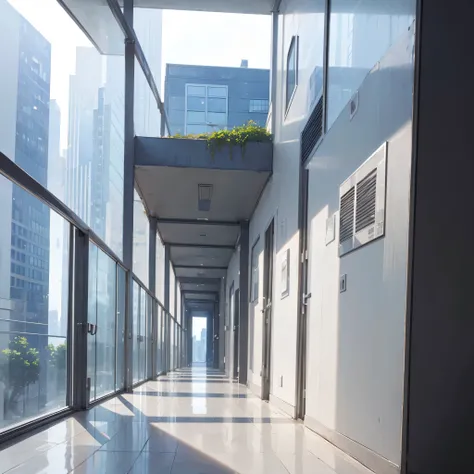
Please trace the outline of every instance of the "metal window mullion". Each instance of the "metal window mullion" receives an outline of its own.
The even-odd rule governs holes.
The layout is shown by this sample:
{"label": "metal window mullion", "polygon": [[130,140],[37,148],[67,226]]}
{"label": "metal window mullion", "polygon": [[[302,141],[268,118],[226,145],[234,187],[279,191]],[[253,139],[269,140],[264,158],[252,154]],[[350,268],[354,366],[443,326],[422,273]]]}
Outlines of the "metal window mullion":
{"label": "metal window mullion", "polygon": [[76,228],[74,230],[74,274],[73,297],[73,316],[74,350],[72,371],[73,381],[73,398],[72,402],[73,408],[77,410],[86,409],[88,404],[87,395],[87,324],[89,269],[89,239],[87,234]]}

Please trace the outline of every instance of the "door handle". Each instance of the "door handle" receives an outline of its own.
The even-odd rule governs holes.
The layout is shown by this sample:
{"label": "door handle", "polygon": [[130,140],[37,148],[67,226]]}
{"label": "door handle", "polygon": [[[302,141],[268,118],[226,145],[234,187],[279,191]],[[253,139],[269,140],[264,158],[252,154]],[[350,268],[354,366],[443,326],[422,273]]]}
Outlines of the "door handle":
{"label": "door handle", "polygon": [[306,305],[307,305],[307,300],[311,298],[312,294],[310,293],[308,293],[303,295],[303,304]]}

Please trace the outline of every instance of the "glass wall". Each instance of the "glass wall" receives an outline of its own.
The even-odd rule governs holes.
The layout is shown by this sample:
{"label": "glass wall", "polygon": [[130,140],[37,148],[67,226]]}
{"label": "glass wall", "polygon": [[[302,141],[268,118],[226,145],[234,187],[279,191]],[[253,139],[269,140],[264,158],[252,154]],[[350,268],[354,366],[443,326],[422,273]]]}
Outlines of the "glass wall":
{"label": "glass wall", "polygon": [[0,0],[0,58],[2,69],[9,72],[3,75],[0,90],[0,126],[0,150],[44,186],[51,191],[86,222],[118,255],[122,256],[124,125],[124,56],[101,56],[71,18],[55,0]]}
{"label": "glass wall", "polygon": [[0,175],[0,200],[2,204],[0,215],[0,432],[38,416],[66,407],[68,362],[67,355],[68,310],[69,296],[69,240],[70,224],[29,193]]}
{"label": "glass wall", "polygon": [[327,110],[327,128],[330,128],[350,99],[360,86],[367,75],[388,50],[412,26],[414,19],[416,0],[395,0],[389,4],[380,3],[379,7],[375,9],[372,0],[331,0],[328,71]]}
{"label": "glass wall", "polygon": [[[92,402],[126,387],[125,345],[132,348],[132,383],[138,383],[152,376],[155,362],[157,372],[168,370],[171,356],[174,368],[180,364],[181,329],[140,284],[148,285],[149,224],[143,204],[135,192],[133,238],[133,268],[125,270],[111,255],[123,256],[124,108],[125,73],[123,37],[115,46],[114,55],[101,55],[56,0],[0,0],[0,58],[4,74],[0,74],[0,151],[57,198],[80,218],[70,217],[71,223],[45,205],[49,198],[43,194],[41,200],[0,175],[0,368],[0,433],[33,418],[71,406],[74,401],[71,388],[76,375],[68,369],[74,357],[87,357],[88,400]],[[137,63],[135,90],[135,132],[139,135],[159,136],[160,118],[155,99]],[[142,12],[136,15],[136,27],[158,87],[161,83],[161,58],[158,53],[161,33],[161,11]],[[95,232],[90,232],[88,275],[72,274],[81,265],[71,264],[73,255],[81,258],[81,239],[72,224],[83,230],[83,222]],[[160,301],[164,301],[164,247],[160,240],[157,244],[157,294]],[[127,274],[133,269],[131,339],[125,326]],[[88,288],[85,311],[77,311],[80,292],[78,288]],[[175,286],[173,273],[172,306],[175,313]],[[109,43],[118,39],[104,32]]]}
{"label": "glass wall", "polygon": [[148,262],[149,240],[149,223],[144,206],[136,190],[134,193],[134,212],[133,235],[133,272],[136,274],[143,284],[148,285]]}
{"label": "glass wall", "polygon": [[88,377],[90,381],[90,401],[114,392],[117,387],[123,386],[123,353],[118,351],[124,347],[124,328],[123,311],[125,303],[123,296],[118,297],[117,284],[124,285],[124,273],[110,257],[91,243],[89,250],[88,327],[87,345],[88,349]]}

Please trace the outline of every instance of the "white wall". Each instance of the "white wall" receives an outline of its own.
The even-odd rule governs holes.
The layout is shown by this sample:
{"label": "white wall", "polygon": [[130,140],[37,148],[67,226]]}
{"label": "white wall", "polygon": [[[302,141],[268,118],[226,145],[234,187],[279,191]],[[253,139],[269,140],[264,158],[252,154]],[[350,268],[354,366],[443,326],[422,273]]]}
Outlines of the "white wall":
{"label": "white wall", "polygon": [[[312,295],[308,309],[306,422],[330,438],[341,434],[395,464],[400,465],[403,391],[405,313],[406,301],[412,105],[413,72],[412,55],[413,35],[407,32],[372,71],[359,89],[359,110],[351,121],[347,106],[327,134],[310,163],[309,192],[309,291]],[[386,232],[384,237],[340,258],[338,250],[339,228],[338,223],[339,187],[384,141],[388,141],[386,213]],[[326,219],[336,213],[336,240],[326,246]],[[347,275],[347,292],[339,293],[340,275]]]}
{"label": "white wall", "polygon": [[[310,87],[310,79],[316,68],[322,66],[323,59],[322,34],[317,33],[324,25],[324,16],[317,12],[319,5],[314,5],[315,13],[311,13],[306,6],[302,13],[298,13],[301,2],[297,1],[291,2],[283,1],[280,8],[277,71],[277,92],[276,103],[272,105],[272,113],[276,115],[276,127],[274,131],[273,175],[265,190],[250,222],[250,249],[260,235],[260,256],[259,260],[260,278],[259,300],[249,306],[249,318],[254,318],[254,345],[253,350],[254,370],[249,372],[249,380],[259,394],[261,383],[260,371],[262,364],[262,303],[264,263],[263,254],[265,232],[273,217],[275,226],[275,263],[273,279],[274,284],[272,326],[271,395],[294,407],[296,403],[296,346],[297,330],[299,245],[298,214],[300,148],[299,136],[304,126],[316,91],[314,87]],[[287,114],[285,100],[286,60],[288,49],[293,35],[299,35],[299,72],[298,85],[292,102]],[[288,248],[290,253],[289,263],[290,269],[290,291],[287,297],[281,298],[281,263]]]}
{"label": "white wall", "polygon": [[226,355],[225,364],[225,370],[227,375],[231,376],[234,362],[234,335],[233,331],[234,321],[234,316],[231,312],[229,296],[232,284],[234,293],[239,289],[240,281],[240,245],[233,254],[230,260],[225,281],[226,281],[226,288],[225,292],[226,298],[226,313],[225,324],[227,328],[225,332]]}

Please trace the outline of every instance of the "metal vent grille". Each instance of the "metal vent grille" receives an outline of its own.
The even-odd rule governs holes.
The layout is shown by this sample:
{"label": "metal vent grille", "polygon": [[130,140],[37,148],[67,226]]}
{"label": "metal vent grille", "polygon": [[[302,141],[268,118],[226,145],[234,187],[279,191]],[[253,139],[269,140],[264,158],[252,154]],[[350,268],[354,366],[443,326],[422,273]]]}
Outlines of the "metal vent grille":
{"label": "metal vent grille", "polygon": [[321,96],[309,118],[307,123],[303,130],[301,138],[301,159],[303,163],[309,158],[315,146],[321,137],[323,132],[323,99]]}
{"label": "metal vent grille", "polygon": [[375,168],[371,173],[357,184],[356,207],[356,220],[355,229],[356,233],[365,228],[375,223],[376,205],[376,195],[377,171]]}
{"label": "metal vent grille", "polygon": [[340,243],[352,238],[354,229],[354,221],[355,187],[353,187],[348,191],[341,197],[340,204]]}

